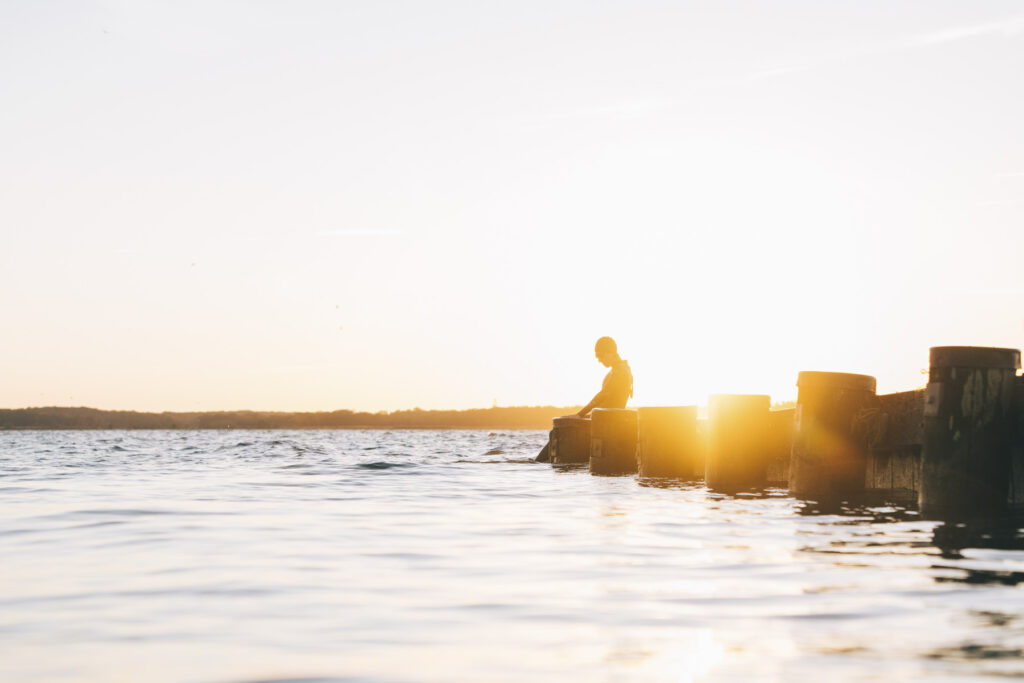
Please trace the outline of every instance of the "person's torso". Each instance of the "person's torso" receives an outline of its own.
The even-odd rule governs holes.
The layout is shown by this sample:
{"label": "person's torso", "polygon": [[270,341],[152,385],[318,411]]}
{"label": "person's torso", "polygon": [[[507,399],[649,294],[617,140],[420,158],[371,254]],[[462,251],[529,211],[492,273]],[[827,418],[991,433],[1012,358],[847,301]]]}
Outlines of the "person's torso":
{"label": "person's torso", "polygon": [[600,407],[604,408],[619,409],[624,408],[629,398],[632,394],[633,380],[630,368],[627,361],[621,360],[610,368],[602,384],[602,391],[603,395]]}

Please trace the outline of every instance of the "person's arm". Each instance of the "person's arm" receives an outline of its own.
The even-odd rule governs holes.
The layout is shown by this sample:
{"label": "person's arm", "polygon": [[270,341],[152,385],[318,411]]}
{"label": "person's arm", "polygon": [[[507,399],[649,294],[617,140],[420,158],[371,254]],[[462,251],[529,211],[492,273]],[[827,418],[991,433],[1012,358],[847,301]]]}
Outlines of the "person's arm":
{"label": "person's arm", "polygon": [[585,417],[596,407],[601,404],[604,394],[604,389],[602,388],[591,400],[588,404],[576,414],[580,417]]}

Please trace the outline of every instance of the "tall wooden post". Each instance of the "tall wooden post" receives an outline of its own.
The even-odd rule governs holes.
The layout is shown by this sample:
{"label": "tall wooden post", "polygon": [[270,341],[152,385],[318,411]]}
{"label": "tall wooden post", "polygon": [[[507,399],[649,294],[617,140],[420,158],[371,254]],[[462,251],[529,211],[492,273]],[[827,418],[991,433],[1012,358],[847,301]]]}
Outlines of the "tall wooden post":
{"label": "tall wooden post", "polygon": [[638,470],[636,455],[637,439],[637,414],[635,410],[621,409],[596,409],[592,411],[590,463],[590,473],[602,475],[619,475],[636,474]]}
{"label": "tall wooden post", "polygon": [[876,381],[874,377],[856,374],[823,372],[800,372],[798,376],[798,396],[790,471],[789,488],[794,495],[806,498],[832,498],[854,495],[864,492],[868,452],[867,446],[854,421],[867,409],[873,408],[876,397]]}
{"label": "tall wooden post", "polygon": [[1020,368],[1021,356],[1018,349],[978,347],[933,347],[930,351],[929,381],[925,391],[924,420],[924,437],[919,505],[923,515],[934,517],[982,517],[1000,513],[1007,508],[1010,480],[1012,409],[1016,370]]}
{"label": "tall wooden post", "polygon": [[706,480],[708,487],[728,492],[737,491],[752,487],[763,487],[767,481],[767,470],[769,451],[769,419],[770,397],[765,395],[718,394],[709,398],[709,426]]}
{"label": "tall wooden post", "polygon": [[584,464],[589,463],[591,434],[591,419],[571,416],[553,418],[553,426],[550,439],[551,464]]}
{"label": "tall wooden post", "polygon": [[638,409],[638,440],[637,455],[640,475],[644,477],[661,477],[685,479],[695,479],[703,476],[704,456],[697,438],[697,406],[682,407],[642,407]]}

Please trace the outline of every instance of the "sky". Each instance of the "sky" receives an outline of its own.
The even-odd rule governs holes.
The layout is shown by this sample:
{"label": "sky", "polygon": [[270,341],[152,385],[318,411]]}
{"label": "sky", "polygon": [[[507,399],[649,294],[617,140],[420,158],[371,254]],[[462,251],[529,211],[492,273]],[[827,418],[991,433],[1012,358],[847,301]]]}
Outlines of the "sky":
{"label": "sky", "polygon": [[481,2],[3,1],[0,12],[0,408],[54,405],[141,410],[379,410],[583,404],[596,392],[605,371],[592,356],[596,338],[613,335],[636,375],[635,405],[703,405],[713,393],[760,393],[791,401],[802,369],[874,374],[880,393],[923,387],[930,345],[1024,346],[1024,80],[1024,7],[1018,2],[605,1]]}

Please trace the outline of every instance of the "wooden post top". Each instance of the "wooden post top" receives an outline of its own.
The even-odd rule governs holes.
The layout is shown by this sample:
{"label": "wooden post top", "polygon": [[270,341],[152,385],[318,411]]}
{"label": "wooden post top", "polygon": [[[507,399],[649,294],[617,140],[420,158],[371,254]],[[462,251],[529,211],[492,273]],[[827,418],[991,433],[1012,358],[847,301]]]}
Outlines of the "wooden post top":
{"label": "wooden post top", "polygon": [[1021,368],[1021,353],[1018,349],[989,347],[955,346],[939,346],[930,348],[930,367],[953,367],[966,368],[1009,369],[1016,370]]}

